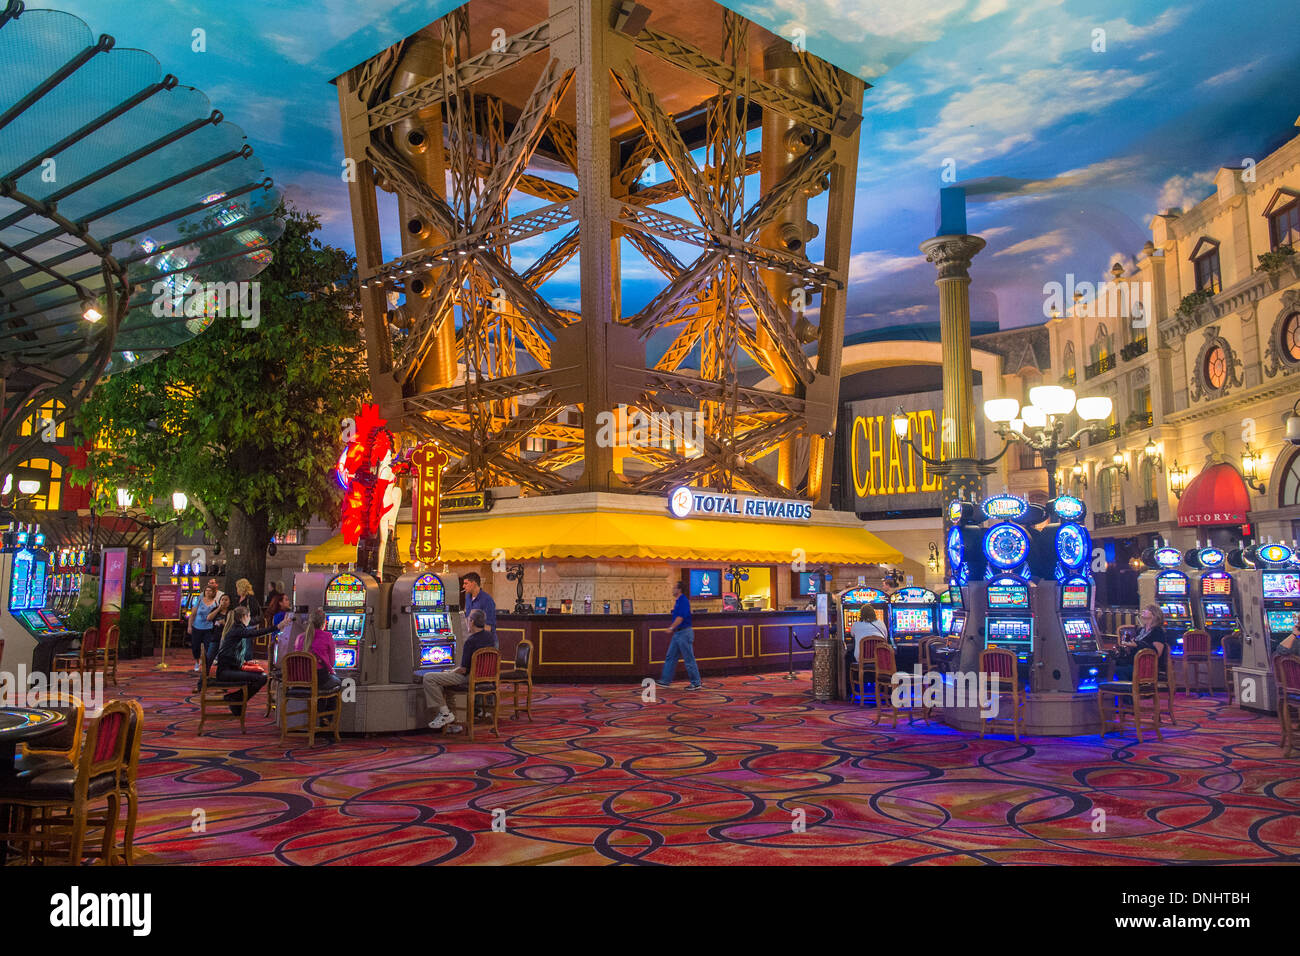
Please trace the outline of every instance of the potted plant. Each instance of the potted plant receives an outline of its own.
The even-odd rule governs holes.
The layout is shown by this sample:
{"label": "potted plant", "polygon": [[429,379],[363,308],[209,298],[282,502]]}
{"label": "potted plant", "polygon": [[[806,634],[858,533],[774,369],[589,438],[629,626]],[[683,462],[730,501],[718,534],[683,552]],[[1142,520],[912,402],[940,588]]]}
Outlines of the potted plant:
{"label": "potted plant", "polygon": [[1295,252],[1294,247],[1289,244],[1281,244],[1275,249],[1256,256],[1259,262],[1259,270],[1274,274],[1278,272],[1289,262],[1294,258]]}
{"label": "potted plant", "polygon": [[1198,308],[1212,299],[1214,295],[1209,289],[1202,289],[1189,293],[1183,297],[1177,309],[1177,314],[1189,317],[1193,315]]}
{"label": "potted plant", "polygon": [[119,640],[119,658],[124,659],[133,659],[142,656],[146,643],[151,637],[149,614],[150,610],[143,593],[143,582],[144,569],[135,568],[130,571],[129,581],[122,606],[112,608],[118,612]]}

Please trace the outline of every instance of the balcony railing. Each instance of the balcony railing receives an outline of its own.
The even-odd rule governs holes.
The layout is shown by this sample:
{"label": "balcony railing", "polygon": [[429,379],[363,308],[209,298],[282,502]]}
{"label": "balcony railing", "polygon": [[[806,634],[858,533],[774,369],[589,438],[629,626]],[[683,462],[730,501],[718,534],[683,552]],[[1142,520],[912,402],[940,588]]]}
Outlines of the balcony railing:
{"label": "balcony railing", "polygon": [[1135,521],[1139,524],[1159,521],[1159,509],[1157,500],[1151,500],[1137,506],[1135,512]]}
{"label": "balcony railing", "polygon": [[1125,361],[1129,361],[1144,354],[1148,351],[1148,338],[1145,336],[1135,339],[1129,344],[1125,346],[1121,349],[1121,358]]}
{"label": "balcony railing", "polygon": [[1111,353],[1085,367],[1085,379],[1089,379],[1115,368],[1116,366],[1116,359],[1115,354]]}
{"label": "balcony railing", "polygon": [[1149,412],[1143,414],[1130,416],[1126,421],[1126,431],[1130,433],[1152,427],[1153,423],[1153,413]]}
{"label": "balcony railing", "polygon": [[1123,508],[1108,512],[1102,512],[1094,513],[1094,528],[1099,529],[1113,527],[1122,526],[1126,523],[1125,516],[1125,512]]}
{"label": "balcony railing", "polygon": [[1095,426],[1087,433],[1091,444],[1097,444],[1112,439],[1120,437],[1121,433],[1121,427],[1119,423],[1109,424],[1104,424]]}

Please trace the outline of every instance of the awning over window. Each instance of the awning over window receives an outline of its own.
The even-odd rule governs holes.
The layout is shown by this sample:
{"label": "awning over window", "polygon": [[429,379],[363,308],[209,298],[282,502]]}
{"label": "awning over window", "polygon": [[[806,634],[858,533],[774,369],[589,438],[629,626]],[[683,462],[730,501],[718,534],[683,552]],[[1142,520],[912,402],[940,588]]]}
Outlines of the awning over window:
{"label": "awning over window", "polygon": [[1178,510],[1178,523],[1180,527],[1241,525],[1249,522],[1250,500],[1243,478],[1234,466],[1228,463],[1217,463],[1207,467],[1190,482],[1179,503]]}
{"label": "awning over window", "polygon": [[[493,560],[495,549],[503,549],[508,561],[548,558],[605,559],[643,559],[767,563],[790,563],[800,548],[808,564],[900,563],[902,553],[863,528],[699,519],[678,519],[665,515],[587,512],[583,513],[491,515],[471,520],[443,522],[441,561],[463,563]],[[355,560],[356,552],[338,535],[308,552],[307,563],[317,565],[344,564]],[[398,524],[397,551],[404,561],[409,553],[410,525]]]}

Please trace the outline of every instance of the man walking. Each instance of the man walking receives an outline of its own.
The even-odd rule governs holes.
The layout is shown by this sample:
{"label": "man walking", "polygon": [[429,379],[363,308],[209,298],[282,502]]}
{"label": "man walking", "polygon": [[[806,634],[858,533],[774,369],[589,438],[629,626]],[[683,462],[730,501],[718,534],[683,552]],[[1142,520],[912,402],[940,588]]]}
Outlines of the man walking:
{"label": "man walking", "polygon": [[691,607],[680,582],[674,582],[674,596],[673,619],[670,627],[672,635],[667,651],[663,672],[658,686],[669,687],[675,674],[679,657],[684,661],[689,682],[688,690],[699,690],[702,686],[701,678],[693,650],[693,635]]}
{"label": "man walking", "polygon": [[470,633],[463,645],[460,666],[448,671],[424,674],[422,681],[428,708],[435,712],[435,717],[428,725],[430,729],[440,729],[453,722],[454,715],[446,702],[444,689],[450,687],[466,687],[468,683],[468,674],[474,652],[482,648],[495,646],[492,633],[486,629],[486,616],[483,610],[476,608],[468,613]]}
{"label": "man walking", "polygon": [[466,598],[463,608],[467,618],[471,611],[477,609],[483,611],[486,618],[486,627],[490,634],[492,647],[499,647],[496,629],[496,607],[492,596],[482,589],[480,575],[475,572],[469,572],[462,578],[462,585]]}

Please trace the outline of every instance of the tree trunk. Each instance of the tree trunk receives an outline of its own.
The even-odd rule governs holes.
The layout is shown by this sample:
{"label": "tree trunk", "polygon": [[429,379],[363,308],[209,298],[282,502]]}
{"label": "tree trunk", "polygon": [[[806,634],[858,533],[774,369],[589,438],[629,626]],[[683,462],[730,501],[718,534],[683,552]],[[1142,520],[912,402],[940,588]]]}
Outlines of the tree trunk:
{"label": "tree trunk", "polygon": [[227,569],[224,590],[235,600],[235,582],[242,578],[248,578],[259,601],[265,593],[265,579],[267,548],[270,540],[269,515],[265,509],[249,514],[236,504],[231,509],[227,535]]}

